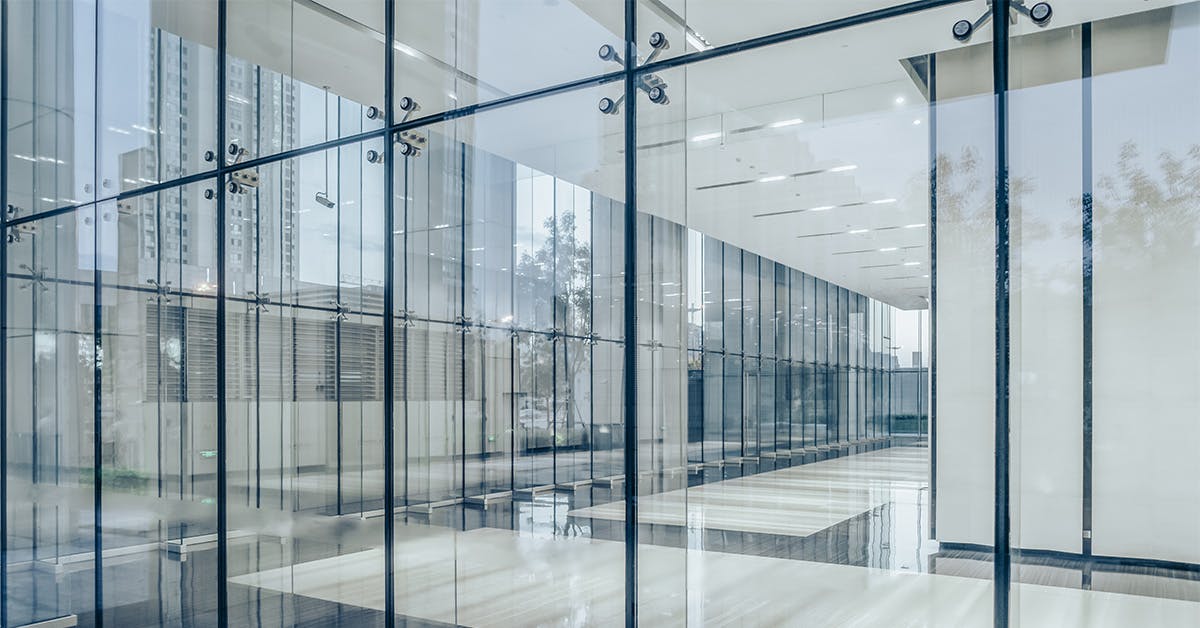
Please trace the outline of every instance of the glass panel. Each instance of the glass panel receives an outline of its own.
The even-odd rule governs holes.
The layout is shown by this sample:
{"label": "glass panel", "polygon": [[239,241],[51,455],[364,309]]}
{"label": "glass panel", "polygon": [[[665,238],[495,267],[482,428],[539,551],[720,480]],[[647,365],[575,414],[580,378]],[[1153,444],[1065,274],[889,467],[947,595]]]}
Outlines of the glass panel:
{"label": "glass panel", "polygon": [[[638,0],[638,36],[636,40],[644,57],[656,49],[650,45],[652,33],[662,32],[668,43],[658,58],[667,58],[697,52],[754,38],[894,7],[906,3],[901,0],[841,0],[837,2],[791,2],[776,0],[747,0],[734,5],[720,0]],[[976,13],[973,6],[968,12]]]}
{"label": "glass panel", "polygon": [[[547,3],[543,0],[510,0],[502,3],[483,0],[426,0],[396,2],[395,16],[395,78],[396,119],[429,115],[623,69],[620,57],[624,55],[624,2],[609,0],[566,0]],[[603,44],[611,46],[616,56],[596,54]]]}
{"label": "glass panel", "polygon": [[216,22],[217,0],[99,0],[99,63],[98,178],[100,195],[104,197],[215,168],[217,85]]}
{"label": "glass panel", "polygon": [[106,621],[144,625],[212,622],[216,599],[213,542],[217,531],[216,312],[216,209],[212,194],[217,182],[211,180],[98,206],[101,280],[101,341],[106,358],[101,380],[101,498],[104,554],[102,611]]}
{"label": "glass panel", "polygon": [[[622,621],[624,592],[623,241],[624,235],[622,118],[601,114],[595,105],[613,86],[564,93],[412,130],[400,139],[416,151],[398,152],[390,170],[395,179],[396,372],[396,609],[398,621],[462,625],[556,623],[567,617],[587,617],[586,623],[613,624]],[[572,584],[585,576],[591,585],[581,589]]]}
{"label": "glass panel", "polygon": [[[98,197],[96,190],[96,0],[17,0],[7,5],[7,20],[5,24],[7,87],[7,179],[6,202],[10,216],[25,216],[65,206],[90,202]],[[117,191],[112,189],[99,196],[112,195]]]}
{"label": "glass panel", "polygon": [[[931,527],[942,551],[934,560],[932,570],[947,575],[972,574],[990,578],[995,515],[995,490],[996,324],[995,107],[990,69],[994,66],[986,29],[964,42],[936,54],[925,64],[935,104],[930,118],[933,165],[933,206],[928,220],[913,216],[914,224],[929,223],[936,246],[930,272],[937,296],[931,295],[932,328],[936,330],[937,361],[933,384],[936,396],[932,443]],[[876,359],[891,364],[891,314],[883,307],[877,314]],[[877,402],[890,411],[890,376],[879,377]],[[953,19],[975,19],[964,4]],[[893,276],[925,275],[902,267]],[[923,255],[907,259],[921,262]]]}
{"label": "glass panel", "polygon": [[[1012,240],[1012,503],[1014,562],[1013,622],[1032,626],[1052,612],[1069,621],[1090,617],[1100,607],[1112,622],[1194,623],[1199,616],[1194,571],[1200,560],[1200,534],[1192,523],[1200,516],[1200,492],[1190,478],[1199,470],[1190,444],[1198,437],[1195,351],[1200,341],[1191,322],[1200,304],[1192,278],[1200,254],[1194,234],[1200,209],[1196,172],[1200,169],[1200,124],[1193,112],[1200,103],[1200,4],[1185,2],[1140,3],[1128,0],[1065,7],[1044,30],[1021,20],[1011,34],[1013,235]],[[1034,561],[1032,555],[1053,555],[1052,562]]]}
{"label": "glass panel", "polygon": [[[308,146],[382,127],[385,52],[383,30],[384,4],[373,0],[233,0],[228,3],[228,22],[225,97],[227,146],[220,148],[228,164]],[[188,3],[184,19],[193,24],[209,24],[208,3]],[[193,39],[201,42],[199,33]]]}
{"label": "glass panel", "polygon": [[[226,319],[226,457],[229,507],[228,584],[231,624],[290,625],[302,620],[329,622],[352,612],[358,625],[382,625],[383,617],[383,451],[377,435],[382,431],[382,244],[384,167],[368,159],[382,144],[372,140],[256,168],[258,186],[232,185],[226,193]],[[352,601],[339,596],[352,582],[357,597]]]}
{"label": "glass panel", "polygon": [[[890,328],[868,351],[868,310],[877,302],[880,319],[927,308],[931,164],[929,58],[923,52],[932,40],[954,45],[948,30],[932,30],[958,14],[946,8],[656,71],[644,79],[668,92],[669,102],[638,101],[638,209],[654,216],[650,234],[637,234],[641,250],[670,246],[659,225],[681,221],[689,233],[681,256],[689,261],[689,309],[688,322],[702,327],[702,341],[690,345],[687,402],[689,459],[686,488],[677,488],[668,463],[639,468],[639,613],[659,624],[701,624],[736,615],[743,622],[769,624],[799,620],[817,624],[869,623],[870,599],[889,595],[891,585],[872,580],[864,589],[863,568],[919,572],[921,580],[965,603],[955,608],[921,600],[889,622],[987,623],[991,616],[990,580],[946,577],[941,563],[917,557],[935,553],[929,521],[930,451],[924,439],[890,440],[891,407],[877,403],[878,418],[870,415],[867,381],[889,381],[896,364]],[[641,409],[658,421],[658,408],[645,401],[647,382],[677,377],[668,364],[654,362],[639,369]],[[639,296],[654,303],[654,257],[640,254]],[[984,161],[992,127],[982,114],[975,122]],[[642,306],[639,331],[653,335],[657,319]],[[985,164],[978,165],[980,197],[991,182]],[[786,72],[789,81],[763,85],[761,76]],[[979,250],[991,250],[990,230],[972,241]],[[863,605],[828,602],[831,589]],[[977,41],[975,50],[986,65],[990,46]],[[990,504],[991,485],[971,496]],[[639,413],[640,438],[650,439],[646,424]],[[952,141],[977,141],[971,134],[955,133]],[[867,55],[842,50],[858,44]]]}
{"label": "glass panel", "polygon": [[94,561],[97,539],[95,533],[95,483],[100,475],[96,466],[95,321],[96,209],[89,206],[70,213],[29,222],[18,241],[5,244],[8,274],[5,278],[7,363],[4,375],[7,421],[4,445],[7,450],[6,485],[8,497],[5,567],[8,571],[6,603],[9,623],[17,626],[95,610]]}

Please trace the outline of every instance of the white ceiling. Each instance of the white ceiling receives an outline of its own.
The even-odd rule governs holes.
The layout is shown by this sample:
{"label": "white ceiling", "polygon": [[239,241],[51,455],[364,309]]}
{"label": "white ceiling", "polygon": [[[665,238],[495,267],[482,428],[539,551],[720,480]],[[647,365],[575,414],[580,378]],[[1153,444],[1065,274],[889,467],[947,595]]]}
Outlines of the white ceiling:
{"label": "white ceiling", "polygon": [[[672,102],[664,107],[638,99],[638,207],[901,308],[923,308],[928,282],[928,228],[928,211],[928,106],[902,60],[937,51],[964,49],[948,34],[955,20],[977,18],[987,7],[979,0],[731,55],[662,72]],[[601,43],[620,43],[622,3],[611,0],[405,1],[397,25],[398,40],[415,54],[399,54],[398,86],[425,104],[425,113],[613,70],[594,53]],[[234,53],[366,104],[381,101],[379,43],[364,33],[382,27],[382,16],[363,0],[269,0],[255,3],[232,3],[230,46]],[[439,125],[462,140],[617,199],[624,198],[622,118],[597,112],[599,97],[620,95],[621,84],[610,84],[538,100]],[[669,55],[693,51],[672,11],[696,34],[716,45],[898,4],[890,0],[661,0],[661,4],[642,3],[643,32],[661,28],[673,41]],[[971,53],[951,53],[939,72],[939,91],[990,106],[989,26],[975,36]],[[1173,0],[1056,0],[1051,30],[1105,17],[1181,3]],[[1014,59],[1025,54],[1033,63],[1014,63],[1015,79],[1033,83],[1070,78],[1069,70],[1036,59],[1071,59],[1069,37],[1043,37],[1037,45],[1014,45]],[[173,26],[204,42],[208,27],[176,16]],[[1023,19],[1014,26],[1014,37],[1038,30]],[[824,207],[832,209],[755,217],[762,214]],[[771,129],[772,122],[805,121]],[[329,12],[340,13],[351,21],[330,19]],[[741,180],[750,183],[705,189]]]}

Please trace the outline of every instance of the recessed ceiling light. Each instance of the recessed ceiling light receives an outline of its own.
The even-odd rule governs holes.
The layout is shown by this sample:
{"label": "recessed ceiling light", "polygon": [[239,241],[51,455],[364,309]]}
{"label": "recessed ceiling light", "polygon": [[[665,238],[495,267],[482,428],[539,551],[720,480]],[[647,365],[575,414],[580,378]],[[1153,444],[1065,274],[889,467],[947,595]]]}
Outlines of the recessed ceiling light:
{"label": "recessed ceiling light", "polygon": [[698,135],[691,138],[691,142],[701,142],[720,138],[723,135],[719,132],[714,132],[712,133],[707,133]]}
{"label": "recessed ceiling light", "polygon": [[776,175],[774,176],[769,176],[758,179],[758,182],[763,183],[775,182],[785,180],[787,177],[783,175]]}
{"label": "recessed ceiling light", "polygon": [[894,101],[896,105],[903,105],[906,101],[904,97],[905,96],[897,96]]}
{"label": "recessed ceiling light", "polygon": [[879,249],[879,252],[893,252],[898,250],[898,247],[885,247]]}
{"label": "recessed ceiling light", "polygon": [[929,274],[925,274],[921,276],[924,278],[930,278],[930,276]]}
{"label": "recessed ceiling light", "polygon": [[870,231],[869,229],[852,229],[854,230],[850,230],[846,233],[851,234],[859,234],[866,233]]}
{"label": "recessed ceiling light", "polygon": [[796,119],[791,119],[774,122],[769,125],[770,128],[779,128],[801,124],[805,121],[798,118]]}
{"label": "recessed ceiling light", "polygon": [[906,225],[905,228],[908,229],[922,228],[926,227],[926,224],[922,223],[916,223],[918,224],[914,224]]}
{"label": "recessed ceiling light", "polygon": [[828,172],[840,172],[851,171],[857,169],[857,165],[844,165],[835,167],[829,169]]}
{"label": "recessed ceiling light", "polygon": [[871,204],[887,204],[894,203],[898,200],[894,198],[887,198],[871,201]]}
{"label": "recessed ceiling light", "polygon": [[921,120],[919,119],[915,119],[912,124],[915,125],[919,125],[921,124]]}

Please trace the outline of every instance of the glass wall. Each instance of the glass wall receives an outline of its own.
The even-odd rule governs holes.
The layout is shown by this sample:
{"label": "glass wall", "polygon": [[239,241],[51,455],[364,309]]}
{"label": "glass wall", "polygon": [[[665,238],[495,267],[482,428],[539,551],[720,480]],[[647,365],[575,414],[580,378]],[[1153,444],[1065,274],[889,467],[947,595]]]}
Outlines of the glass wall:
{"label": "glass wall", "polygon": [[0,465],[0,625],[157,626],[638,625],[1200,624],[1200,495],[1196,495],[1193,299],[1200,143],[1200,4],[1173,0],[1038,3],[1017,0],[811,3],[620,0],[5,0],[0,7],[0,198],[0,317],[4,322]]}

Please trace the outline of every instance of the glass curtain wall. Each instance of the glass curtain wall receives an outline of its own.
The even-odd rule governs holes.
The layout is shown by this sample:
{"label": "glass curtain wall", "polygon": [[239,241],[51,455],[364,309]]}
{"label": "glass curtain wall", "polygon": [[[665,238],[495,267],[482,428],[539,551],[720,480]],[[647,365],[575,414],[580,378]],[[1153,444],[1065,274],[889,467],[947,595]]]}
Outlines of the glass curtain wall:
{"label": "glass curtain wall", "polygon": [[613,0],[4,0],[2,16],[0,317],[4,322],[0,623],[96,626],[879,624],[1195,623],[1200,542],[1194,465],[1193,281],[1200,94],[1200,4],[1174,1],[1054,2],[1052,15],[1017,0],[996,0],[1004,29],[979,18],[984,2]]}

